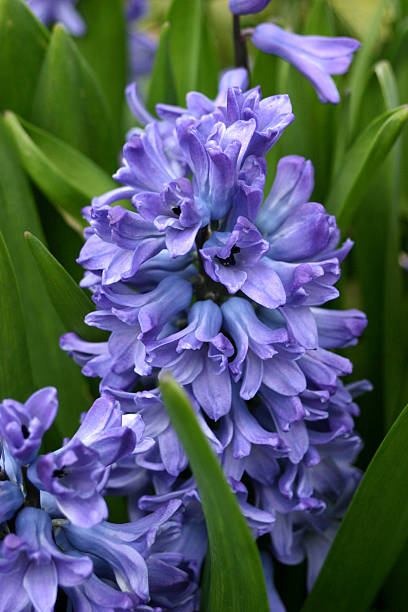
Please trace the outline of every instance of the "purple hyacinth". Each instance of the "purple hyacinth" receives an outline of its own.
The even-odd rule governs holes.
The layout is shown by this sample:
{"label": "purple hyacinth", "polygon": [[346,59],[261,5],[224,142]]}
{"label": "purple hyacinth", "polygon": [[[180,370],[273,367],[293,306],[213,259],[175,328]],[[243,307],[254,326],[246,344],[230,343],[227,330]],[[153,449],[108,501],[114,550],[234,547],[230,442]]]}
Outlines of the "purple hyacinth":
{"label": "purple hyacinth", "polygon": [[77,36],[83,35],[86,31],[86,26],[82,18],[74,8],[79,0],[25,0],[28,5],[39,20],[47,26],[55,22],[61,22],[72,35]]}
{"label": "purple hyacinth", "polygon": [[56,602],[58,586],[65,587],[74,587],[86,581],[92,572],[93,564],[88,556],[72,556],[63,552],[56,545],[53,539],[51,521],[48,515],[40,509],[26,507],[17,514],[15,533],[7,534],[3,541],[0,550],[0,574],[2,587],[0,591],[0,610],[29,610],[33,609],[48,612],[52,611]]}
{"label": "purple hyacinth", "polygon": [[46,387],[36,392],[23,404],[11,399],[4,399],[0,405],[0,436],[4,441],[15,460],[21,465],[30,463],[34,458],[40,447],[43,435],[51,426],[57,413],[58,405],[56,388]]}
{"label": "purple hyacinth", "polygon": [[274,24],[269,23],[258,25],[253,32],[251,39],[255,46],[264,52],[279,56],[293,65],[313,85],[321,102],[337,104],[340,98],[336,85],[330,75],[344,74],[348,69],[353,58],[354,52],[360,47],[360,43],[353,39],[345,37],[332,38],[323,36],[303,36],[285,31]]}
{"label": "purple hyacinth", "polygon": [[[124,148],[120,170],[115,175],[119,188],[96,197],[85,214],[90,223],[79,261],[87,271],[82,285],[91,289],[97,310],[86,317],[86,322],[110,332],[108,341],[89,344],[73,334],[65,334],[60,343],[82,367],[85,375],[100,377],[100,393],[117,401],[125,415],[138,415],[145,423],[145,434],[157,442],[143,453],[123,456],[109,466],[109,475],[100,490],[129,496],[131,518],[137,520],[144,512],[163,510],[172,499],[183,503],[179,539],[167,550],[181,555],[199,571],[206,551],[205,526],[198,493],[187,469],[187,459],[170,424],[157,384],[162,372],[168,369],[187,391],[203,432],[215,451],[255,538],[268,533],[271,555],[288,564],[308,557],[311,584],[360,476],[352,465],[361,443],[353,428],[358,409],[352,397],[369,388],[366,383],[347,385],[341,380],[352,372],[352,363],[332,350],[355,344],[366,325],[365,315],[357,310],[341,311],[323,307],[337,297],[341,263],[353,245],[348,239],[342,246],[335,218],[320,204],[310,201],[314,183],[312,163],[296,155],[280,159],[271,192],[264,194],[266,167],[265,156],[294,118],[287,95],[262,99],[259,87],[245,91],[247,73],[241,69],[224,74],[215,101],[193,91],[187,96],[187,108],[157,105],[157,121],[143,108],[135,86],[128,87],[128,101],[146,130],[133,130]],[[128,198],[134,210],[125,209],[117,202]]]}

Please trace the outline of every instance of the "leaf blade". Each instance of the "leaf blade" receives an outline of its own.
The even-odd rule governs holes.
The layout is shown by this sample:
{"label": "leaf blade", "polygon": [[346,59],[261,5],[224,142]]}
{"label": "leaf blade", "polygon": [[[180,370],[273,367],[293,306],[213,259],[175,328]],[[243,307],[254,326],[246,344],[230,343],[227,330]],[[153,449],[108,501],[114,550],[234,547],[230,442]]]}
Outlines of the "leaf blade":
{"label": "leaf blade", "polygon": [[105,335],[98,329],[89,327],[84,323],[83,319],[89,312],[94,310],[94,304],[63,267],[36,236],[29,232],[25,232],[25,237],[34,258],[38,266],[45,283],[46,289],[52,303],[57,313],[64,324],[67,331],[73,331],[80,335],[83,339],[91,342],[104,339]]}
{"label": "leaf blade", "polygon": [[397,557],[403,548],[408,530],[408,500],[406,495],[400,495],[406,488],[406,476],[408,469],[408,405],[401,414],[380,446],[371,462],[350,506],[315,584],[301,612],[312,612],[334,609],[338,612],[361,612],[368,609]]}
{"label": "leaf blade", "polygon": [[3,0],[0,4],[0,71],[2,83],[0,90],[0,110],[10,109],[28,118],[31,111],[32,100],[37,84],[38,77],[47,48],[49,39],[49,34],[45,27],[38,21],[25,3],[20,0]]}
{"label": "leaf blade", "polygon": [[358,206],[370,179],[391,148],[408,119],[408,106],[402,106],[385,113],[374,119],[358,138],[346,154],[342,165],[338,171],[329,193],[327,204],[328,211],[337,216],[338,223],[341,228],[345,228],[352,218]]}
{"label": "leaf blade", "polygon": [[113,136],[112,119],[106,100],[96,77],[63,26],[57,24],[54,28],[40,73],[33,104],[32,120],[34,124],[61,139],[80,151],[106,170],[111,173],[116,169],[117,163],[115,140]]}
{"label": "leaf blade", "polygon": [[22,164],[32,180],[57,207],[60,213],[62,209],[76,220],[80,232],[85,223],[81,211],[83,207],[88,205],[93,197],[116,187],[114,180],[92,161],[66,143],[43,130],[19,118],[11,112],[7,112],[4,119],[5,124],[15,143]]}
{"label": "leaf blade", "polygon": [[122,116],[124,104],[124,97],[127,75],[127,35],[126,31],[123,4],[122,0],[80,0],[76,8],[81,13],[87,25],[87,31],[85,35],[75,40],[80,51],[98,79],[111,112],[112,126],[115,133],[115,142],[119,145],[122,139]]}
{"label": "leaf blade", "polygon": [[81,374],[79,368],[59,347],[59,338],[64,330],[60,320],[48,298],[41,276],[25,242],[23,234],[25,230],[30,230],[43,240],[42,228],[28,182],[18,163],[18,159],[3,123],[3,119],[0,119],[0,212],[0,228],[3,233],[14,267],[23,307],[31,366],[35,388],[53,385],[59,390],[60,408],[56,421],[57,429],[67,436],[72,435],[76,431],[80,414],[89,407],[91,399],[88,383]]}
{"label": "leaf blade", "polygon": [[238,503],[227,483],[221,467],[199,426],[188,398],[180,387],[169,374],[163,374],[160,383],[161,392],[172,423],[188,456],[201,498],[209,536],[210,562],[211,566],[210,593],[203,596],[208,605],[207,610],[223,610],[223,612],[242,612],[252,609],[262,612],[269,609],[261,564],[256,546],[245,520],[240,511]]}
{"label": "leaf blade", "polygon": [[149,85],[146,107],[151,113],[155,113],[155,107],[157,103],[177,104],[177,97],[172,66],[170,62],[169,50],[170,32],[170,24],[166,21],[162,27],[158,47],[156,52],[154,64]]}
{"label": "leaf blade", "polygon": [[0,362],[0,401],[5,398],[11,398],[25,402],[30,394],[34,391],[27,339],[21,301],[14,270],[10,255],[1,232],[0,233],[0,288],[2,296],[0,324],[0,344],[3,348],[4,353]]}

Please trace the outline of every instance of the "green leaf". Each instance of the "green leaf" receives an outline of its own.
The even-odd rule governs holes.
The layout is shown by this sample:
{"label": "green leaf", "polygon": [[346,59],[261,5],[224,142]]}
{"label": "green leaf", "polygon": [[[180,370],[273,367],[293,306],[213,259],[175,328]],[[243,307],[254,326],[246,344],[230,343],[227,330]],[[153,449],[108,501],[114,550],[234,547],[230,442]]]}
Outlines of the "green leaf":
{"label": "green leaf", "polygon": [[80,232],[85,223],[81,213],[83,207],[89,205],[92,198],[118,186],[109,175],[84,155],[80,153],[61,140],[23,120],[19,120],[13,113],[7,112],[5,116],[5,123],[14,140],[21,162],[32,180],[59,209],[64,211],[76,221]]}
{"label": "green leaf", "polygon": [[117,152],[112,134],[112,119],[105,99],[100,86],[89,66],[79,52],[75,44],[61,25],[56,25],[53,31],[41,71],[34,100],[32,119],[35,124],[60,138],[83,153],[109,172],[113,172],[117,166]]}
{"label": "green leaf", "polygon": [[337,215],[338,224],[342,228],[346,228],[352,218],[369,183],[378,167],[384,159],[399,135],[408,118],[408,106],[401,106],[378,117],[366,128],[346,154],[342,165],[337,174],[330,191],[327,203],[327,208],[330,213]]}
{"label": "green leaf", "polygon": [[382,60],[375,65],[374,70],[379,83],[384,101],[385,109],[387,110],[391,110],[399,105],[399,98],[398,87],[395,75],[391,66],[387,60]]}
{"label": "green leaf", "polygon": [[83,56],[96,75],[102,88],[111,112],[117,145],[121,142],[123,136],[121,132],[124,95],[127,78],[127,34],[125,24],[123,2],[119,0],[80,0],[76,8],[82,15],[87,25],[87,31],[85,35],[76,39],[76,43]]}
{"label": "green leaf", "polygon": [[319,36],[334,36],[334,17],[331,9],[326,0],[314,0],[309,9],[302,34],[305,35],[315,35],[318,33]]}
{"label": "green leaf", "polygon": [[2,235],[0,231],[0,289],[2,297],[0,312],[0,344],[3,348],[3,356],[0,362],[0,401],[5,398],[12,398],[24,402],[34,390],[34,386],[32,378],[27,340],[20,296],[11,259]]}
{"label": "green leaf", "polygon": [[353,138],[356,129],[362,102],[364,92],[370,76],[376,50],[378,45],[379,35],[384,19],[385,13],[389,4],[389,0],[379,0],[377,9],[374,13],[372,20],[362,41],[362,46],[357,53],[351,69],[349,82],[350,92],[350,108],[348,118],[349,120],[348,131],[350,139]]}
{"label": "green leaf", "polygon": [[408,534],[408,499],[406,492],[408,465],[408,407],[406,407],[391,429],[374,456],[344,518],[334,542],[328,554],[326,561],[301,612],[314,612],[332,610],[339,612],[363,612],[369,608],[394,562],[402,550]]}
{"label": "green leaf", "polygon": [[251,86],[254,87],[258,85],[261,87],[263,98],[278,94],[276,78],[277,74],[278,57],[268,54],[256,49],[255,52],[255,56],[254,65],[251,76]]}
{"label": "green leaf", "polygon": [[49,299],[41,276],[24,238],[24,230],[31,231],[44,240],[40,223],[30,189],[26,178],[19,165],[17,156],[4,127],[2,118],[0,121],[0,226],[15,269],[17,282],[22,301],[31,366],[35,388],[52,385],[58,388],[60,407],[57,418],[57,428],[68,437],[76,431],[80,414],[90,406],[91,398],[87,381],[81,374],[80,369],[59,347],[59,337],[64,332],[64,328]]}
{"label": "green leaf", "polygon": [[170,26],[170,38],[169,42],[170,60],[173,71],[178,101],[180,105],[185,106],[185,95],[190,91],[199,91],[211,97],[216,95],[218,80],[218,71],[217,60],[212,37],[212,31],[208,25],[207,4],[202,0],[191,0],[187,3],[183,0],[173,0],[169,10],[168,19]]}
{"label": "green leaf", "polygon": [[172,66],[170,62],[169,48],[170,30],[170,25],[167,21],[162,27],[158,47],[156,52],[154,64],[150,81],[147,99],[147,108],[151,113],[155,113],[155,105],[158,103],[177,104],[177,97]]}
{"label": "green leaf", "polygon": [[51,301],[67,331],[74,331],[87,341],[105,340],[105,334],[98,329],[87,326],[84,322],[84,317],[90,312],[95,310],[94,304],[63,267],[47,249],[38,238],[29,232],[25,232],[25,237],[38,266]]}
{"label": "green leaf", "polygon": [[239,505],[226,480],[221,467],[199,426],[192,407],[185,393],[169,374],[163,374],[160,383],[161,392],[172,423],[188,456],[200,495],[208,532],[210,569],[209,593],[204,593],[202,609],[210,611],[235,612],[253,610],[260,612],[269,610],[262,568],[257,548],[250,531],[240,510]]}
{"label": "green leaf", "polygon": [[21,0],[0,0],[0,73],[1,77],[0,98],[0,110],[10,109],[26,117],[30,116],[33,96],[37,85],[38,77],[47,47],[49,38],[48,32],[44,27],[34,16],[26,4]]}
{"label": "green leaf", "polygon": [[170,58],[174,73],[175,79],[176,89],[178,97],[178,103],[184,106],[185,102],[185,97],[188,92],[195,89],[198,81],[201,40],[201,26],[203,18],[203,0],[190,0],[186,4],[185,0],[173,0],[169,10],[168,19],[171,27],[170,46]]}
{"label": "green leaf", "polygon": [[[385,424],[386,428],[390,427],[394,420],[403,400],[402,394],[404,385],[405,373],[405,347],[401,340],[401,331],[404,327],[406,316],[402,299],[402,284],[404,272],[398,265],[401,238],[399,221],[401,204],[401,185],[402,143],[399,138],[386,162],[386,196],[383,227],[386,234],[386,246],[383,257],[384,261],[383,319],[384,324],[383,335],[384,400]],[[388,61],[381,61],[375,65],[375,71],[380,87],[386,111],[395,108],[399,103],[398,84],[392,68]],[[392,360],[388,357],[393,354]]]}
{"label": "green leaf", "polygon": [[198,73],[197,78],[197,82],[195,86],[196,90],[203,93],[211,99],[215,98],[218,92],[218,78],[219,68],[217,55],[213,35],[213,31],[209,25],[207,15],[205,11],[201,24],[201,41]]}

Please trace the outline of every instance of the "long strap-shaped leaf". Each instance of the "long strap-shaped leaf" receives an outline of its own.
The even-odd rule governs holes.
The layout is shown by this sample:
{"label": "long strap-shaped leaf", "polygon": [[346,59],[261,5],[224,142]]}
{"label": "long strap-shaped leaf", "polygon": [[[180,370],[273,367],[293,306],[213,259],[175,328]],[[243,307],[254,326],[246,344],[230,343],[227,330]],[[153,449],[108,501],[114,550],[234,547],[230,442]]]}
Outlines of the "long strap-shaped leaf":
{"label": "long strap-shaped leaf", "polygon": [[[18,163],[18,159],[1,119],[0,125],[0,227],[12,259],[22,303],[32,371],[36,388],[52,385],[58,389],[60,407],[52,432],[56,426],[62,435],[70,436],[76,431],[80,414],[89,407],[91,398],[87,379],[81,375],[80,369],[59,347],[58,342],[60,335],[64,332],[64,328],[49,299],[41,276],[24,239],[24,230],[32,231],[44,241],[41,226],[27,179]],[[1,343],[1,349],[7,353],[7,346]]]}
{"label": "long strap-shaped leaf", "polygon": [[49,133],[19,118],[11,112],[6,112],[4,120],[7,128],[14,141],[22,164],[34,182],[61,212],[61,209],[76,221],[80,228],[85,224],[81,211],[84,206],[89,205],[92,198],[118,186],[108,174],[87,157],[63,141]]}
{"label": "long strap-shaped leaf", "polygon": [[80,53],[76,45],[60,23],[54,26],[38,80],[36,92],[34,97],[32,119],[35,124],[60,138],[79,150],[109,172],[115,171],[117,166],[117,155],[112,129],[112,117],[102,89],[92,70]]}
{"label": "long strap-shaped leaf", "polygon": [[204,609],[209,612],[247,612],[252,611],[265,612],[269,609],[261,564],[257,548],[236,499],[227,483],[221,467],[199,426],[192,407],[185,393],[169,374],[164,374],[160,384],[162,394],[173,425],[188,457],[200,494],[208,532],[210,563],[209,593],[203,593]]}
{"label": "long strap-shaped leaf", "polygon": [[68,330],[77,332],[84,339],[90,341],[96,341],[105,339],[105,335],[101,330],[87,326],[84,322],[84,318],[90,311],[94,310],[94,306],[92,302],[70,275],[48,250],[39,239],[29,232],[25,232],[25,237],[45,282],[48,294],[57,313]]}
{"label": "long strap-shaped leaf", "polygon": [[408,405],[401,414],[380,446],[370,464],[345,517],[319,576],[312,591],[307,599],[301,612],[326,612],[330,610],[337,612],[365,612],[369,607],[405,543],[408,535]]}
{"label": "long strap-shaped leaf", "polygon": [[35,18],[31,10],[23,0],[0,0],[0,73],[1,77],[0,98],[0,110],[10,109],[28,118],[31,113],[33,96],[37,86],[38,78],[49,40],[49,34],[45,27]]}
{"label": "long strap-shaped leaf", "polygon": [[1,348],[0,371],[0,401],[7,397],[25,401],[34,389],[30,364],[30,360],[21,302],[14,271],[10,255],[1,233],[0,234],[0,290],[1,294],[0,319],[0,344]]}
{"label": "long strap-shaped leaf", "polygon": [[169,48],[170,24],[166,21],[162,27],[158,47],[156,52],[154,64],[150,80],[146,106],[150,112],[154,113],[156,103],[177,104],[177,93],[175,87],[173,70],[170,59]]}
{"label": "long strap-shaped leaf", "polygon": [[342,229],[346,228],[357,208],[364,192],[376,169],[384,159],[399,135],[408,118],[408,106],[402,106],[385,113],[374,119],[359,137],[345,156],[344,161],[331,188],[327,203],[327,208],[329,212],[336,215],[339,225]]}

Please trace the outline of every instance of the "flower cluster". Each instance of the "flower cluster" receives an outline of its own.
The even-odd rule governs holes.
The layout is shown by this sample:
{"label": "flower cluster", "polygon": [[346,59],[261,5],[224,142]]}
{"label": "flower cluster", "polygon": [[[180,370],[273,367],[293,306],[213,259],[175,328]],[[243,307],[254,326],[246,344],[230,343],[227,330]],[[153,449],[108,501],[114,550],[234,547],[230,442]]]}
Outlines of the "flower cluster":
{"label": "flower cluster", "polygon": [[[146,112],[133,84],[127,90],[129,104],[145,130],[133,130],[123,149],[122,165],[114,176],[120,187],[96,198],[84,213],[90,224],[78,262],[87,270],[81,286],[92,289],[96,310],[85,317],[87,324],[110,332],[106,342],[88,342],[69,332],[61,338],[61,346],[81,365],[84,375],[100,378],[101,402],[116,401],[127,419],[136,414],[149,441],[141,441],[143,452],[100,451],[93,437],[115,440],[109,425],[85,420],[76,436],[62,450],[45,459],[38,458],[29,470],[36,485],[54,496],[55,504],[75,526],[83,502],[90,521],[106,518],[101,492],[128,496],[131,519],[138,520],[142,512],[161,512],[176,500],[180,505],[180,539],[169,547],[199,572],[206,549],[206,535],[199,497],[181,445],[171,427],[157,387],[162,371],[169,370],[189,395],[201,426],[221,463],[255,537],[268,534],[270,545],[265,568],[272,557],[290,565],[308,557],[308,586],[312,585],[361,474],[352,464],[361,445],[352,420],[359,413],[353,398],[370,387],[366,382],[345,385],[340,378],[352,372],[351,362],[331,350],[353,345],[367,324],[364,314],[356,310],[341,311],[323,307],[339,295],[334,285],[340,276],[340,264],[352,246],[350,239],[341,245],[336,220],[318,203],[310,201],[314,183],[312,162],[295,155],[280,159],[271,191],[265,196],[266,155],[294,118],[288,96],[280,95],[262,99],[259,87],[247,90],[247,74],[243,68],[225,73],[214,101],[197,92],[188,93],[186,108],[157,105],[157,121]],[[79,476],[71,498],[52,477],[67,465],[65,454],[72,458],[72,466],[86,463],[86,477],[93,489],[85,503]],[[65,537],[79,547],[84,538],[72,534],[81,526],[65,529]],[[82,455],[83,445],[94,452],[89,458]],[[126,208],[116,202],[126,199],[132,204]]]}
{"label": "flower cluster", "polygon": [[140,415],[123,415],[117,402],[106,397],[98,399],[85,415],[75,436],[56,451],[38,456],[43,434],[51,426],[58,408],[55,388],[44,388],[32,395],[25,404],[6,398],[0,405],[0,440],[1,444],[0,481],[0,529],[2,541],[0,545],[0,612],[31,610],[46,612],[61,608],[65,596],[74,610],[135,610],[141,612],[176,609],[196,610],[197,590],[197,573],[194,565],[177,552],[171,552],[181,538],[181,501],[173,500],[127,524],[118,525],[106,521],[108,514],[104,498],[112,470],[123,462],[133,460],[150,450],[155,443],[146,433]]}

